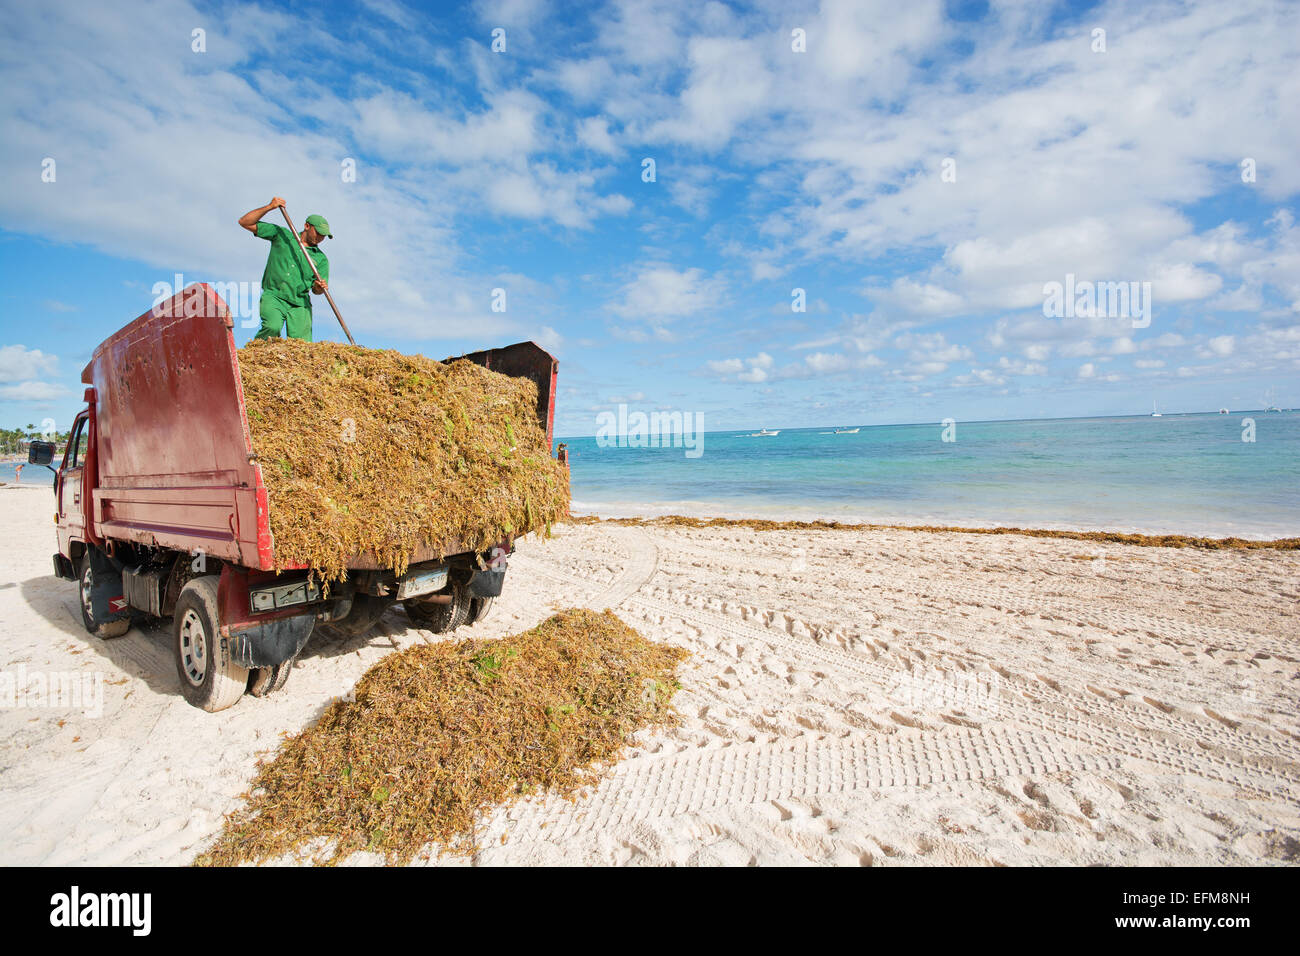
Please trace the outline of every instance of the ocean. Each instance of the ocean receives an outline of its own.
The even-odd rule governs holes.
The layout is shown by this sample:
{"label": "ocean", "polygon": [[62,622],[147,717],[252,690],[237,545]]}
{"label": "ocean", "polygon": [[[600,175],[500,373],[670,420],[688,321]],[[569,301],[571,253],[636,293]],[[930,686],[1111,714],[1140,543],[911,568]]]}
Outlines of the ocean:
{"label": "ocean", "polygon": [[[574,512],[612,516],[676,514],[886,523],[1103,530],[1265,538],[1300,536],[1300,412],[1261,412],[956,423],[946,442],[942,424],[864,426],[855,434],[831,434],[831,428],[781,429],[776,437],[751,437],[744,431],[705,432],[700,456],[688,457],[685,448],[600,447],[594,437],[558,439],[569,444]],[[51,473],[43,467],[26,466],[21,483],[50,485]],[[0,481],[14,481],[14,463],[0,463]],[[1243,441],[1243,419],[1254,420],[1254,441]]]}
{"label": "ocean", "polygon": [[594,437],[561,439],[570,445],[573,512],[614,516],[670,514],[967,526],[1010,526],[1267,538],[1300,535],[1300,412],[1255,412],[955,423],[946,442],[941,423],[863,427],[855,434],[833,434],[831,427],[783,429],[774,437],[751,437],[744,431],[704,432],[702,455],[690,458],[683,447],[601,447]]}

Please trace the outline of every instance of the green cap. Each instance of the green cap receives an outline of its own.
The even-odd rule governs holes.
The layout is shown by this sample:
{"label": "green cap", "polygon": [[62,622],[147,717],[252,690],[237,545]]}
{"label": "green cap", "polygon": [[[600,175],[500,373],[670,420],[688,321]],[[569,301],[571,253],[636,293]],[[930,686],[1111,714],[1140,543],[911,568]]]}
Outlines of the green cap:
{"label": "green cap", "polygon": [[325,218],[317,214],[312,214],[307,217],[305,223],[315,227],[317,233],[332,239],[328,222]]}

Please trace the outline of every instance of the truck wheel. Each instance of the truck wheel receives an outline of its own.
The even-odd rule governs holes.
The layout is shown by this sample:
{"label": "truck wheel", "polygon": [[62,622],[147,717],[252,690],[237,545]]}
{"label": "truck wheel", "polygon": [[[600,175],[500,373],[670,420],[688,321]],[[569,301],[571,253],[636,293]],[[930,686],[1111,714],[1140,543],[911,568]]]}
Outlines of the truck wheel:
{"label": "truck wheel", "polygon": [[227,641],[220,636],[217,594],[219,576],[208,575],[191,580],[184,586],[177,601],[174,616],[174,644],[182,694],[190,704],[210,712],[217,712],[235,704],[245,692],[249,681],[248,669],[238,665],[232,659]]}
{"label": "truck wheel", "polygon": [[493,604],[493,598],[489,597],[476,597],[471,599],[467,616],[466,623],[472,625],[486,618],[490,612]]}
{"label": "truck wheel", "polygon": [[247,686],[247,692],[254,697],[262,698],[281,689],[287,683],[294,661],[292,659],[275,666],[250,669]]}
{"label": "truck wheel", "polygon": [[452,583],[452,599],[449,603],[423,602],[414,599],[402,602],[410,620],[419,627],[437,634],[450,633],[466,622],[470,608],[470,602],[465,585],[458,583]]}
{"label": "truck wheel", "polygon": [[102,639],[108,639],[124,635],[129,631],[131,624],[130,617],[101,623],[95,618],[91,597],[94,586],[99,583],[94,572],[89,552],[83,556],[79,579],[80,600],[84,625],[89,633]]}

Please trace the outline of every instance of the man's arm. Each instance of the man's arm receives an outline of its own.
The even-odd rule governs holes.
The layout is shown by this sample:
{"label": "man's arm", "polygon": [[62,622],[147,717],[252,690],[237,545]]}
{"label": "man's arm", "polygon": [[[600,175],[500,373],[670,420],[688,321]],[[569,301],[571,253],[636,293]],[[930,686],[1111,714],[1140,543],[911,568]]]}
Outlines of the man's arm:
{"label": "man's arm", "polygon": [[271,210],[285,206],[285,201],[279,197],[274,197],[268,205],[251,210],[238,220],[239,225],[252,233],[256,234],[257,223]]}

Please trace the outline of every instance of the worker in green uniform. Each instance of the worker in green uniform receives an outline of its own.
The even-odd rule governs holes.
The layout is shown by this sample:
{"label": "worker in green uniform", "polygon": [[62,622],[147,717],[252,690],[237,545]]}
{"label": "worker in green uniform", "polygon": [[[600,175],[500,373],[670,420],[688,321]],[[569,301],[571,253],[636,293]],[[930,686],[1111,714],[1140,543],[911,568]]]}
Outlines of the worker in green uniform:
{"label": "worker in green uniform", "polygon": [[329,262],[319,245],[324,238],[332,238],[327,221],[320,215],[309,215],[300,236],[320,275],[320,280],[316,279],[292,233],[286,227],[260,221],[269,212],[286,204],[282,198],[274,197],[268,205],[252,210],[239,219],[239,224],[259,238],[269,240],[271,244],[261,285],[262,290],[259,305],[261,326],[254,338],[261,339],[279,337],[283,327],[289,337],[312,341],[312,309],[309,293],[322,294],[326,291],[329,275]]}

